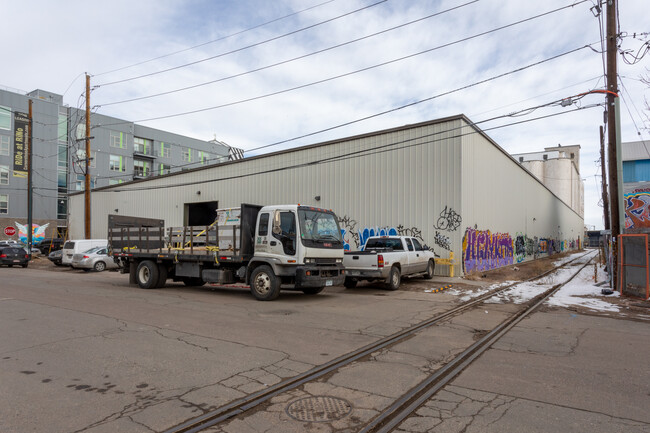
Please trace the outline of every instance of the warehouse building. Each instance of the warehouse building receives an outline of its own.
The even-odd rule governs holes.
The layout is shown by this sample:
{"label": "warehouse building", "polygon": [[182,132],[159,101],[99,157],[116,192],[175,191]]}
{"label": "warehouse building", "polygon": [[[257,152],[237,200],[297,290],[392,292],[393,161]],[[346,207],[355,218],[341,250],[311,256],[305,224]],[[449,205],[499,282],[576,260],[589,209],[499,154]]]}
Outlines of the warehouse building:
{"label": "warehouse building", "polygon": [[[570,249],[579,248],[584,225],[582,216],[563,201],[463,115],[451,117],[326,142],[138,181],[92,190],[92,237],[103,238],[107,236],[108,216],[112,214],[163,219],[166,227],[188,224],[210,224],[215,218],[214,208],[238,207],[241,203],[268,204],[301,203],[334,210],[338,217],[347,249],[358,249],[370,235],[403,234],[417,237],[441,258],[448,258],[453,253],[455,274],[479,272],[528,260]],[[72,194],[70,198],[70,229],[73,237],[82,238],[84,231],[84,194]],[[437,266],[436,274],[448,274],[449,266]]]}

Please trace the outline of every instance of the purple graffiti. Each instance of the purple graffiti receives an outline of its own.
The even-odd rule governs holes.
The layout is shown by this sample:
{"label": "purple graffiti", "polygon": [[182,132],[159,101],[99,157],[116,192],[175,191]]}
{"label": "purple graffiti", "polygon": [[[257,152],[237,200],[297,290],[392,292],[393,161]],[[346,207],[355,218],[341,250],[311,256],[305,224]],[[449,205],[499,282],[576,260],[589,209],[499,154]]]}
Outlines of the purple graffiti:
{"label": "purple graffiti", "polygon": [[488,230],[485,231],[468,228],[463,239],[463,261],[465,272],[469,273],[473,272],[489,270],[513,264],[513,240],[508,233],[497,233],[493,234]]}

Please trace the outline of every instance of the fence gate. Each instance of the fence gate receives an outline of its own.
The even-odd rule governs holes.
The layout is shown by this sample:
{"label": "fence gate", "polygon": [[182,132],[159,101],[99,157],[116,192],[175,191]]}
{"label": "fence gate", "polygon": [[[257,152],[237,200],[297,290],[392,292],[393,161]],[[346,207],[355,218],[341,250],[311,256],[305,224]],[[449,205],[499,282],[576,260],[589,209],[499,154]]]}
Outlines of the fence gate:
{"label": "fence gate", "polygon": [[621,295],[631,296],[647,300],[650,296],[650,268],[648,252],[648,234],[620,234],[618,241],[619,252],[618,257],[618,274],[619,288]]}

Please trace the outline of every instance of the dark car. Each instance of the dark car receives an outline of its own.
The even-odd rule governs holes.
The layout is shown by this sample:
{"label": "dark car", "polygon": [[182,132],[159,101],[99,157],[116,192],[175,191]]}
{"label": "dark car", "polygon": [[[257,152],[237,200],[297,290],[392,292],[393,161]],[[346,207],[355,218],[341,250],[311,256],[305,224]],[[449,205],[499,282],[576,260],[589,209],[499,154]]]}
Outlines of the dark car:
{"label": "dark car", "polygon": [[17,247],[2,247],[0,250],[0,265],[6,265],[12,267],[15,265],[19,265],[25,268],[28,266],[29,256],[23,248]]}
{"label": "dark car", "polygon": [[64,243],[64,239],[60,238],[48,238],[41,241],[33,245],[38,249],[39,249],[42,254],[48,254],[53,251],[61,250]]}
{"label": "dark car", "polygon": [[62,266],[62,250],[56,250],[58,251],[54,251],[49,254],[48,259],[57,266]]}

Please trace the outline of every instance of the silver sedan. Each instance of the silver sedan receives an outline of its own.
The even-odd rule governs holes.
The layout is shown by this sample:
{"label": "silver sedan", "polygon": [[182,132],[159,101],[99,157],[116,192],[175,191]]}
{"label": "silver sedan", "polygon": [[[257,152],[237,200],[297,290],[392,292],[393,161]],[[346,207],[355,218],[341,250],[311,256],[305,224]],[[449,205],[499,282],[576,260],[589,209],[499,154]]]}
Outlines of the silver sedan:
{"label": "silver sedan", "polygon": [[82,269],[86,271],[93,270],[99,272],[108,269],[117,269],[119,265],[114,262],[113,258],[107,255],[108,251],[107,247],[96,247],[79,254],[74,254],[71,265],[74,269]]}

